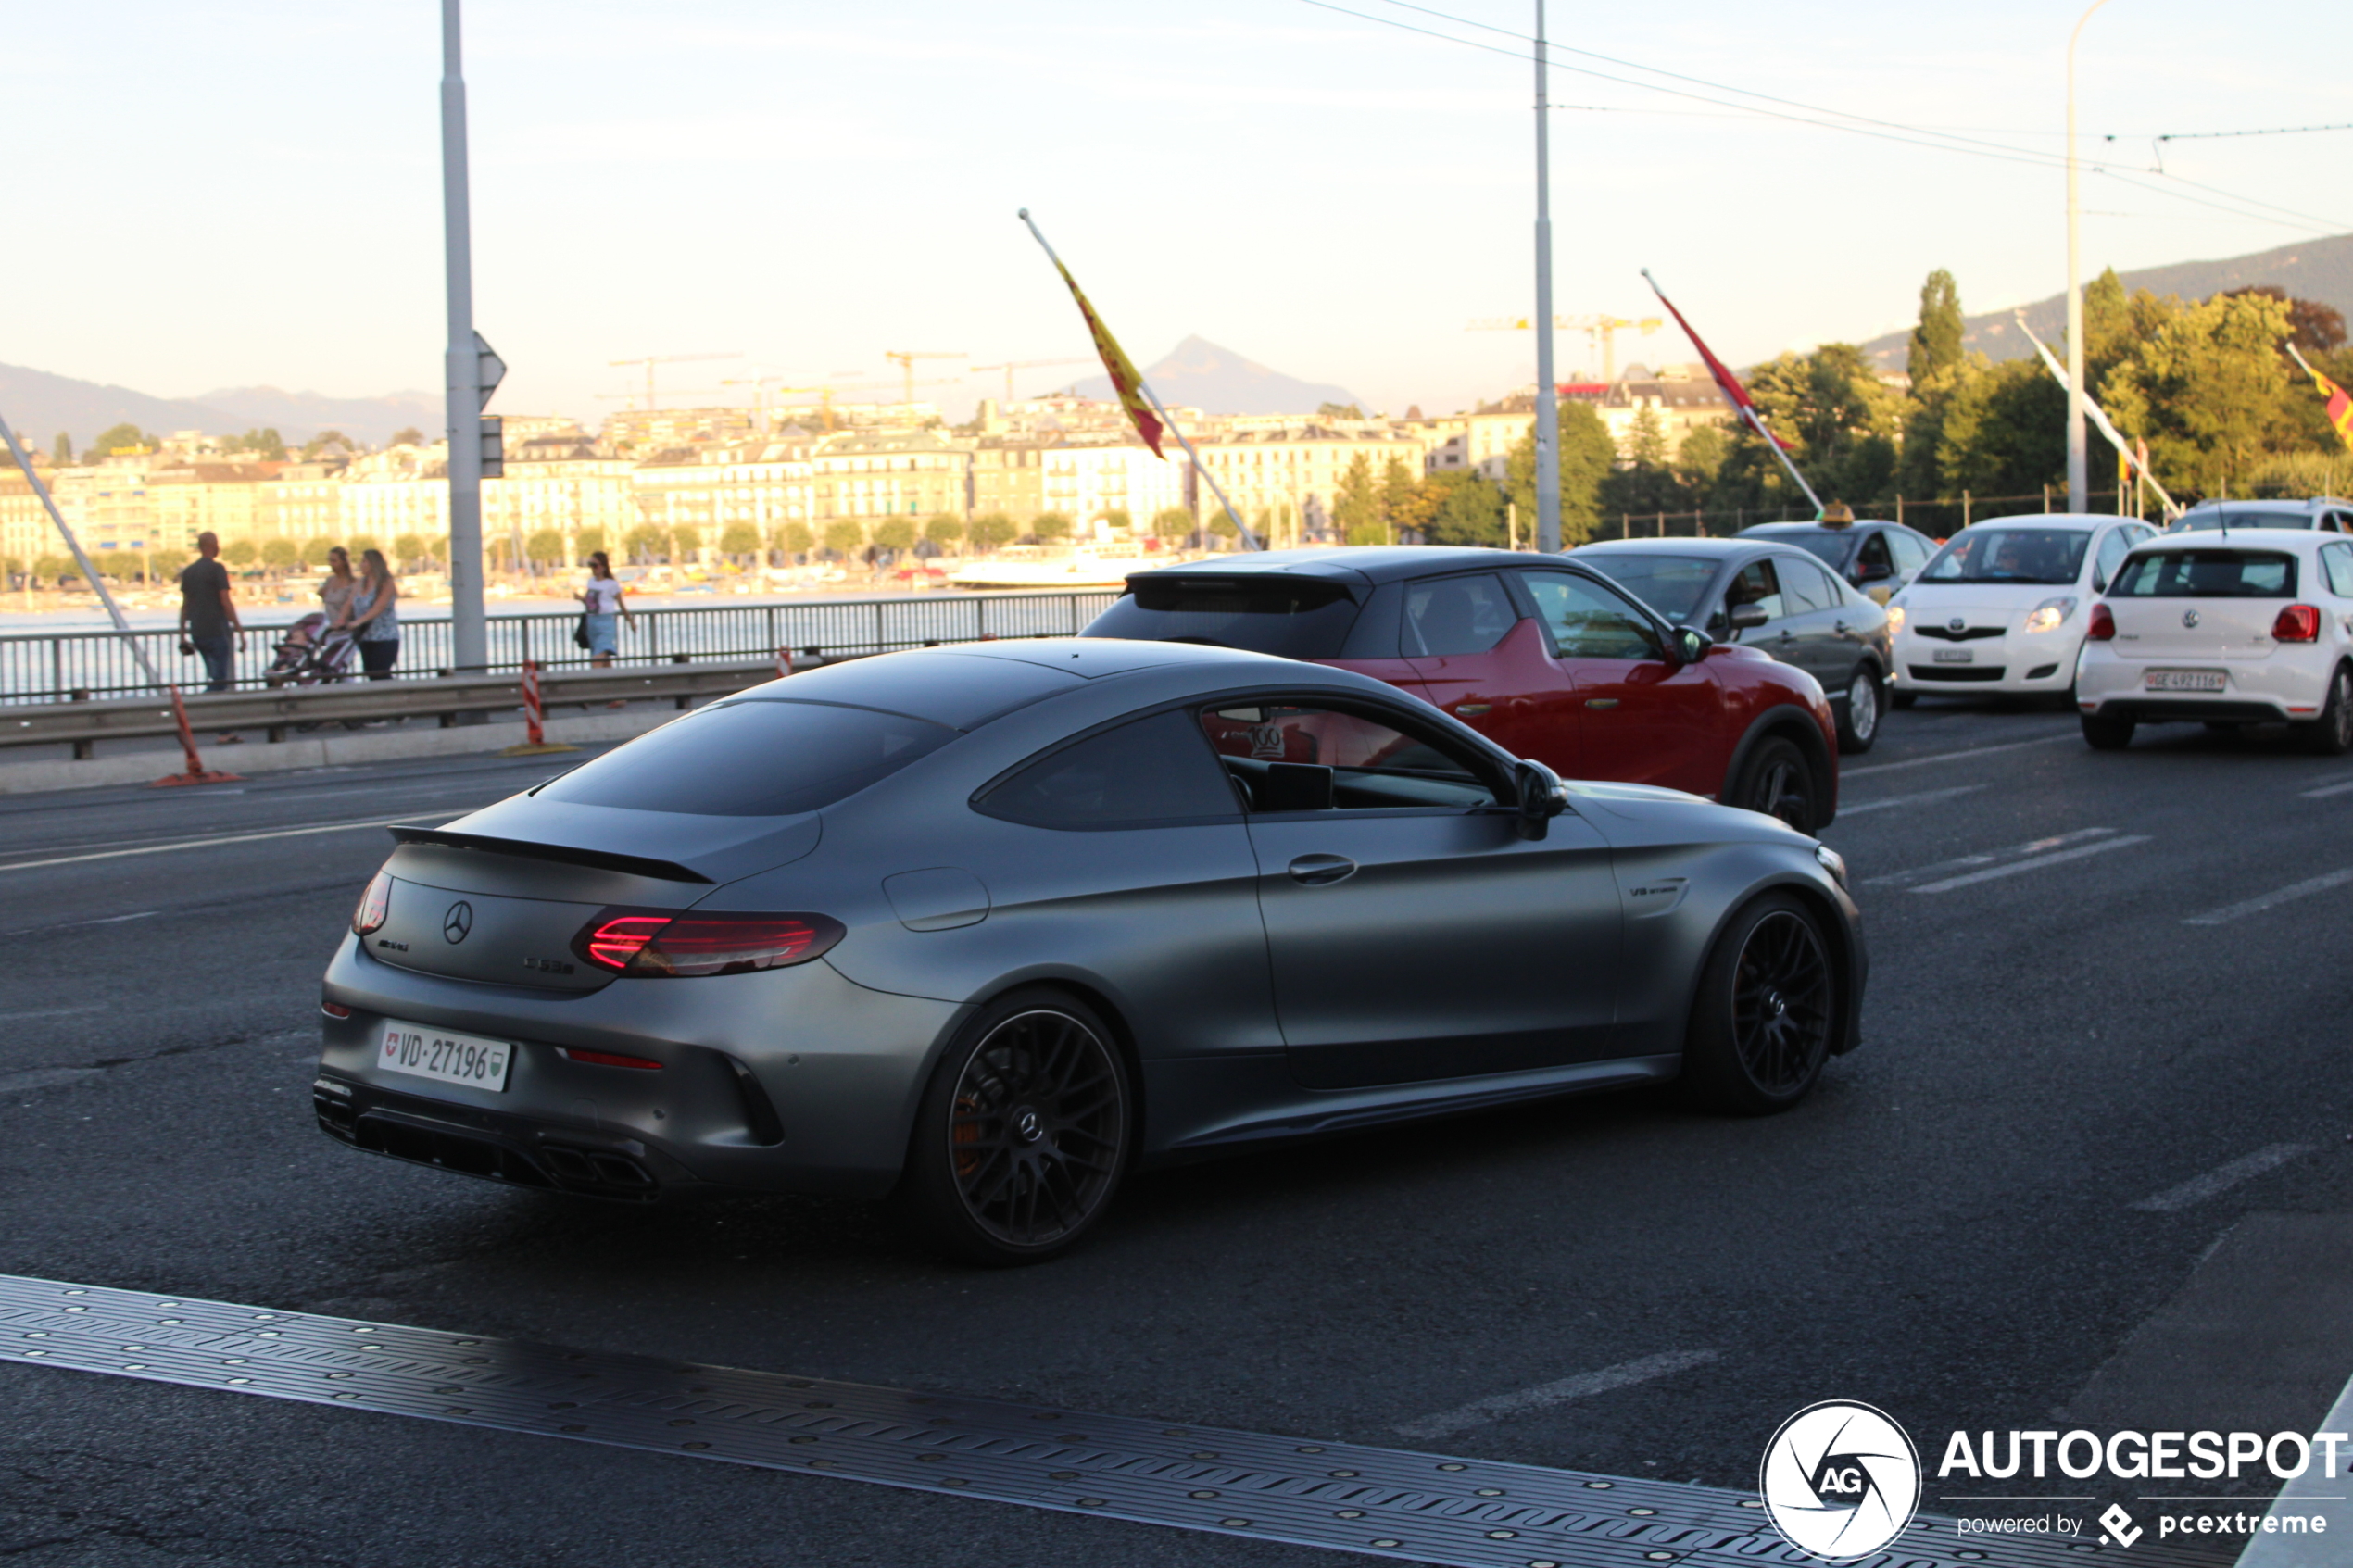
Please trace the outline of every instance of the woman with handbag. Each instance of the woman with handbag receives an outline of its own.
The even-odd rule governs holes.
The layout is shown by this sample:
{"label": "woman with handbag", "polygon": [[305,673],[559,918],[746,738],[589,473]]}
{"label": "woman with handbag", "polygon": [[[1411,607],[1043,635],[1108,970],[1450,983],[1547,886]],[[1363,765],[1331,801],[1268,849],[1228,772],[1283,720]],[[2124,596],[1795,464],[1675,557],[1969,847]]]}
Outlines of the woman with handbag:
{"label": "woman with handbag", "polygon": [[589,556],[590,578],[584,592],[579,596],[585,608],[575,633],[575,643],[591,653],[594,666],[610,669],[617,653],[618,622],[625,619],[634,630],[634,614],[628,609],[622,585],[614,577],[607,553],[599,549]]}
{"label": "woman with handbag", "polygon": [[384,556],[375,548],[363,549],[359,583],[346,602],[339,625],[350,631],[356,639],[366,679],[375,681],[391,678],[401,643],[396,606],[400,592]]}

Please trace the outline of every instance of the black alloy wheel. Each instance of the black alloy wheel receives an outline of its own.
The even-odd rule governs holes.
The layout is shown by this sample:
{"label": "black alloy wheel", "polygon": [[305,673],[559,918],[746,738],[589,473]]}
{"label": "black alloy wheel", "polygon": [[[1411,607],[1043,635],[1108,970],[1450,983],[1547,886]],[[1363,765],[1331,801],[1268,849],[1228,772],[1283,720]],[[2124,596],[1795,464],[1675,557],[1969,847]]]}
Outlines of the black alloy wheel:
{"label": "black alloy wheel", "polygon": [[919,1116],[902,1200],[917,1226],[937,1248],[967,1261],[1000,1265],[1039,1261],[1063,1250],[1092,1227],[1109,1205],[1126,1162],[1131,1118],[1127,1072],[1104,1023],[1076,998],[1032,991],[1000,999],[969,1023],[939,1065]]}
{"label": "black alloy wheel", "polygon": [[2318,719],[2297,727],[2307,750],[2321,756],[2339,756],[2353,749],[2353,672],[2340,665],[2332,674],[2327,699]]}
{"label": "black alloy wheel", "polygon": [[1818,822],[1812,770],[1795,744],[1780,735],[1761,740],[1743,768],[1741,777],[1728,803],[1777,818],[1801,833],[1812,834]]}
{"label": "black alloy wheel", "polygon": [[1717,1109],[1741,1114],[1762,1114],[1787,1109],[1805,1098],[1818,1081],[1827,1056],[1836,1017],[1838,979],[1818,912],[1788,892],[1764,895],[1739,911],[1718,940],[1696,996],[1685,1053],[1685,1083],[1699,1098]]}
{"label": "black alloy wheel", "polygon": [[1858,755],[1869,751],[1876,739],[1884,705],[1883,687],[1877,672],[1867,663],[1858,663],[1851,675],[1837,728],[1839,749],[1843,754]]}

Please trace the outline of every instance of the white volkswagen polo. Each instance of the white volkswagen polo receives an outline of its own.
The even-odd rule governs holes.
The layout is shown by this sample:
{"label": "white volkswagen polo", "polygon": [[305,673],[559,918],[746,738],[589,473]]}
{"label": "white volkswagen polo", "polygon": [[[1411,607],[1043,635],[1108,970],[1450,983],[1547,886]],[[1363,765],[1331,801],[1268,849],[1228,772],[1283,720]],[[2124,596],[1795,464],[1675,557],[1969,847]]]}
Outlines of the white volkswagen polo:
{"label": "white volkswagen polo", "polygon": [[2141,723],[2195,721],[2228,725],[2286,721],[2310,749],[2329,756],[2353,749],[2353,540],[2305,530],[2233,528],[2226,532],[2171,534],[2134,548],[2115,572],[2105,597],[2095,605],[2075,680],[2084,738],[2097,749],[2122,748]]}
{"label": "white volkswagen polo", "polygon": [[2045,694],[2064,697],[2070,688],[2093,597],[2107,588],[2110,575],[2133,545],[2157,536],[2157,530],[2136,519],[2079,514],[2049,514],[2004,518],[1977,523],[1953,537],[1889,606],[1898,674],[1896,706],[1909,706],[1920,695]]}

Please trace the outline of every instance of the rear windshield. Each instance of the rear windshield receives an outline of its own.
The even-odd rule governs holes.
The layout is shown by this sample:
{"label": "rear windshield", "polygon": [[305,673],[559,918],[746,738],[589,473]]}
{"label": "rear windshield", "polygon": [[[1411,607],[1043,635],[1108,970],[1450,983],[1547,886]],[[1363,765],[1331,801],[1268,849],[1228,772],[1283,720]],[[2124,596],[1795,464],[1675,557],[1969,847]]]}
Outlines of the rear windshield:
{"label": "rear windshield", "polygon": [[2182,533],[2222,530],[2230,527],[2251,528],[2310,529],[2315,526],[2315,515],[2304,508],[2274,508],[2248,506],[2194,510],[2177,521],[2170,532]]}
{"label": "rear windshield", "polygon": [[1603,572],[1675,625],[1690,623],[1720,563],[1714,558],[1665,554],[1595,552],[1578,556],[1580,560]]}
{"label": "rear windshield", "polygon": [[1797,546],[1809,552],[1835,569],[1843,570],[1856,535],[1848,533],[1831,533],[1811,530],[1794,530],[1785,533],[1769,529],[1752,529],[1743,532],[1745,535],[1768,538],[1775,542]]}
{"label": "rear windshield", "polygon": [[959,732],[926,721],[875,710],[793,701],[745,700],[713,706],[663,726],[560,777],[539,791],[542,799],[652,811],[720,816],[781,816],[814,810],[839,801],[955,739]]}
{"label": "rear windshield", "polygon": [[2111,597],[2208,597],[2289,598],[2296,595],[2296,558],[2282,553],[2214,549],[2160,551],[2130,557],[2108,592]]}
{"label": "rear windshield", "polygon": [[1927,583],[2067,584],[2078,580],[2092,535],[2088,530],[2005,527],[1980,524],[1968,529],[1950,542],[1920,574]]}
{"label": "rear windshield", "polygon": [[1225,579],[1173,574],[1131,582],[1130,590],[1086,629],[1083,636],[1193,643],[1305,659],[1338,659],[1359,608],[1340,585],[1306,579],[1269,578]]}

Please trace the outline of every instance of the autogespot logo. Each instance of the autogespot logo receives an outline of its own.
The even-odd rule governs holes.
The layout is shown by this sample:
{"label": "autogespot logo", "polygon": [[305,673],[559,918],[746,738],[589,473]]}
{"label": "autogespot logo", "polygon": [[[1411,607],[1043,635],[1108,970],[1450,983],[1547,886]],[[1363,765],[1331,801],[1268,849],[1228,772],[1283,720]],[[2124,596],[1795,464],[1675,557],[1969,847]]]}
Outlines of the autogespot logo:
{"label": "autogespot logo", "polygon": [[1843,1401],[1823,1401],[1801,1411],[1784,1423],[1768,1445],[1760,1470],[1759,1492],[1772,1520],[1792,1545],[1816,1557],[1835,1562],[1875,1553],[1905,1530],[1919,1502],[1921,1468],[1909,1436],[1893,1419],[1871,1406]]}

